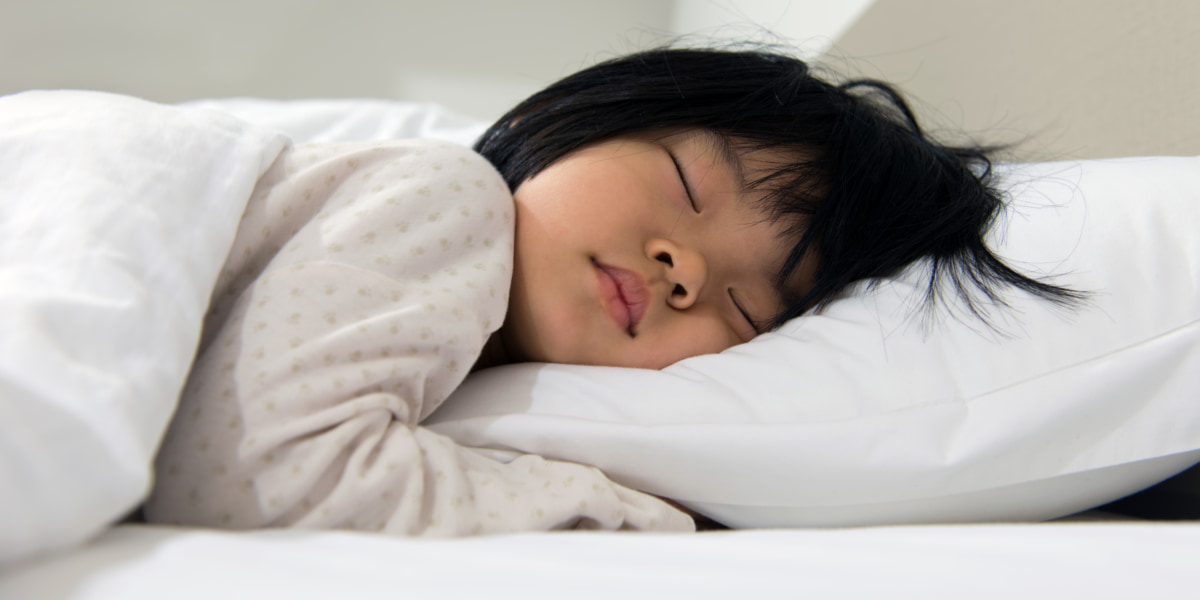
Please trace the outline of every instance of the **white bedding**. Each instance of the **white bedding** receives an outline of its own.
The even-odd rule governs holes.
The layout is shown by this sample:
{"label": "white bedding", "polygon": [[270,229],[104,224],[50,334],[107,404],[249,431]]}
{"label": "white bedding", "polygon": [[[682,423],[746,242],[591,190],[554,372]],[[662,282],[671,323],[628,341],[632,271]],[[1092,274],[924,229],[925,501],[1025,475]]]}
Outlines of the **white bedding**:
{"label": "white bedding", "polygon": [[514,535],[447,540],[418,540],[339,532],[268,531],[236,533],[137,526],[117,527],[87,546],[54,559],[19,565],[0,576],[0,599],[120,600],[275,598],[294,600],[341,598],[557,598],[614,600],[624,598],[861,598],[865,599],[1184,598],[1196,596],[1195,564],[1200,564],[1200,526],[1144,523],[1069,523],[1022,525],[915,526],[828,530],[753,530],[689,535],[580,532]]}
{"label": "white bedding", "polygon": [[[888,527],[824,530],[752,530],[691,535],[565,533],[531,534],[436,541],[336,532],[262,531],[245,533],[130,525],[105,530],[85,545],[0,566],[0,599],[202,598],[547,597],[825,597],[899,598],[1128,597],[1193,597],[1195,564],[1200,564],[1200,525],[1138,522]],[[84,489],[67,505],[37,504],[38,495],[16,496],[0,485],[0,500],[28,499],[25,505],[4,504],[2,543],[27,544],[58,514],[76,515],[34,546],[0,548],[28,556],[34,550],[54,550],[88,537],[136,503],[147,481],[141,468],[174,399],[195,331],[183,337],[171,355],[172,367],[157,378],[153,394],[102,404],[78,404],[85,412],[116,406],[126,415],[143,415],[136,442],[107,469],[126,477],[105,481],[91,470],[92,478],[48,480],[44,498],[82,484],[108,484],[101,505]],[[246,101],[240,110],[255,112],[269,129],[273,114],[287,117],[278,126],[306,139],[336,138],[346,130],[362,140],[396,135],[395,123],[435,123],[402,106],[414,119],[391,118],[383,106],[375,113],[330,113],[329,104],[312,105],[314,120],[305,122],[306,104],[281,105]],[[237,125],[239,147],[253,167],[224,177],[247,189],[282,144],[281,136]],[[216,256],[214,265],[195,265],[177,312],[160,315],[165,322],[198,323],[205,298],[194,288],[214,279],[222,254],[218,243],[204,252]],[[470,123],[441,137],[469,142]],[[176,251],[187,249],[184,240],[145,242]],[[215,218],[211,210],[191,212],[190,226]],[[9,453],[7,465],[19,476],[25,457]],[[223,204],[221,220],[236,223],[237,207]],[[116,428],[100,442],[111,444],[129,432]],[[131,351],[138,349],[137,337],[125,336]],[[7,437],[16,420],[0,422]],[[88,473],[83,462],[65,473]],[[93,458],[101,462],[114,456],[98,453]]]}
{"label": "white bedding", "polygon": [[149,490],[151,461],[188,370],[212,287],[251,189],[286,141],[281,135],[216,112],[180,110],[121,96],[84,92],[29,92],[0,98],[0,326],[0,561],[76,544],[135,507]]}

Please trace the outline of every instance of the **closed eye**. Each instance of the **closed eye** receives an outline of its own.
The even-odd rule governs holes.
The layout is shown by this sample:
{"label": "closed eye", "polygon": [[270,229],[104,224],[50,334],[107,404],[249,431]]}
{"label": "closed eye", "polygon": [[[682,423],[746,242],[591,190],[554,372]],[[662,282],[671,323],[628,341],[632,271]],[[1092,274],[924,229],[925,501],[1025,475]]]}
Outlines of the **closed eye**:
{"label": "closed eye", "polygon": [[678,159],[673,152],[667,149],[667,153],[670,157],[673,164],[677,172],[679,178],[684,188],[688,201],[694,212],[699,213],[700,211],[695,201],[686,177],[683,172]]}

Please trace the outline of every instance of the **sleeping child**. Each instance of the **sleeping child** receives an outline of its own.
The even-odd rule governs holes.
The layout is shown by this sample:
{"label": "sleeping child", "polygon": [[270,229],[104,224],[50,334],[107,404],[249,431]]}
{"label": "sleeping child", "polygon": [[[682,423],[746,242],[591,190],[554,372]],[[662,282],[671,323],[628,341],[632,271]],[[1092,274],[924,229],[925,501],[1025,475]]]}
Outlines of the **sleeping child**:
{"label": "sleeping child", "polygon": [[926,137],[894,89],[873,80],[828,84],[795,58],[770,52],[663,48],[614,59],[569,76],[516,106],[485,133],[472,151],[439,142],[411,141],[299,145],[286,149],[257,184],[212,298],[197,358],[157,460],[155,488],[144,510],[149,521],[235,528],[280,527],[339,528],[439,536],[571,528],[691,531],[692,518],[668,502],[609,481],[597,468],[526,455],[503,464],[420,426],[473,369],[530,361],[659,369],[687,357],[722,351],[829,303],[854,283],[886,277],[922,259],[929,264],[926,306],[934,306],[942,279],[968,306],[999,301],[998,287],[1012,285],[1056,303],[1072,303],[1079,294],[1022,276],[1002,263],[984,244],[983,235],[1002,206],[984,148],[944,146]]}

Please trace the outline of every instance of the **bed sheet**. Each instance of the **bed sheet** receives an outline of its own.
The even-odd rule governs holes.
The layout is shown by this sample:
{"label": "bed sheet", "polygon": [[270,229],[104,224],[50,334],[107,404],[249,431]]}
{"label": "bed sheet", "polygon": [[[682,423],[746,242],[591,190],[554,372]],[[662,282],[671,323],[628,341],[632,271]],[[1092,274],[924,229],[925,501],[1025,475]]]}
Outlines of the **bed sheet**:
{"label": "bed sheet", "polygon": [[1195,597],[1194,566],[1200,562],[1200,524],[1174,525],[1154,522],[1084,523],[885,527],[823,530],[746,530],[689,535],[582,532],[525,534],[446,540],[417,540],[356,533],[272,530],[241,533],[126,525],[110,530],[86,546],[51,558],[10,565],[0,576],[0,598],[35,598],[49,600],[251,598],[492,598],[524,597],[621,598],[839,597],[844,598],[1073,598]]}

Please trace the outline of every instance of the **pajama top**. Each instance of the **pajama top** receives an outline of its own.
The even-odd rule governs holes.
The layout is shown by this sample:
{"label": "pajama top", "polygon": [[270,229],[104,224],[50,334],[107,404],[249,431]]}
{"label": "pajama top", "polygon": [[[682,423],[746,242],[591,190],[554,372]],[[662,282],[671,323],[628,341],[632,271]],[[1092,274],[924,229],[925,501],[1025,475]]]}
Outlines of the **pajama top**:
{"label": "pajama top", "polygon": [[570,528],[692,531],[692,519],[660,500],[609,481],[597,468],[525,455],[503,464],[418,425],[464,380],[486,341],[504,320],[512,266],[514,213],[511,195],[498,173],[477,153],[442,142],[414,141],[303,145],[287,148],[258,182],[215,290],[197,358],[156,462],[156,484],[144,512],[149,521],[229,528],[288,527],[359,529],[406,535],[442,536]]}

